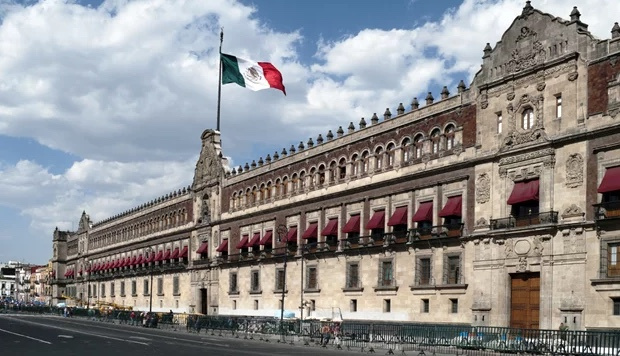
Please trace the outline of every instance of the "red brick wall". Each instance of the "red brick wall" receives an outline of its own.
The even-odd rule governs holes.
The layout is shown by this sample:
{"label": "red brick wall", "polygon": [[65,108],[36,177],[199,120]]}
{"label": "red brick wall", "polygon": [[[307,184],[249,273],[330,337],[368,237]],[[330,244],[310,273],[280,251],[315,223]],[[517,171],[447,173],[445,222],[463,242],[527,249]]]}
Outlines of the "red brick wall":
{"label": "red brick wall", "polygon": [[608,96],[607,89],[608,83],[616,78],[620,72],[620,56],[616,56],[606,60],[593,64],[588,67],[588,116],[606,112],[608,105]]}

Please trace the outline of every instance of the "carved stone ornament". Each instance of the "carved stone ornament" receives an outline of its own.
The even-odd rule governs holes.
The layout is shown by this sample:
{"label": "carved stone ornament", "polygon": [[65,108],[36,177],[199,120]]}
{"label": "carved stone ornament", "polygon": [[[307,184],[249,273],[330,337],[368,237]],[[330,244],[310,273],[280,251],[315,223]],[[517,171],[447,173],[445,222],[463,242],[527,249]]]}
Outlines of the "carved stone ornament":
{"label": "carved stone ornament", "polygon": [[541,150],[527,153],[508,157],[501,158],[498,165],[504,165],[521,162],[530,160],[551,155],[554,155],[555,151],[553,148],[547,148]]}
{"label": "carved stone ornament", "polygon": [[512,239],[508,239],[505,243],[505,257],[508,258],[515,257],[514,248],[514,243]]}
{"label": "carved stone ornament", "polygon": [[544,83],[538,83],[536,87],[537,90],[539,91],[543,91],[545,89],[546,85],[546,83],[542,82]]}
{"label": "carved stone ornament", "polygon": [[483,173],[478,176],[476,182],[476,202],[480,204],[484,204],[490,200],[490,178],[487,173]]}
{"label": "carved stone ornament", "polygon": [[484,227],[488,226],[488,224],[487,220],[483,217],[482,217],[476,221],[476,227]]}
{"label": "carved stone ornament", "polygon": [[527,27],[523,27],[522,26],[520,35],[517,37],[516,42],[518,42],[529,37],[533,37],[537,36],[537,33],[529,28]]}
{"label": "carved stone ornament", "polygon": [[528,131],[520,132],[514,131],[509,134],[504,140],[504,146],[508,147],[512,147],[527,144],[542,143],[548,141],[544,129],[540,128],[533,131]]}
{"label": "carved stone ornament", "polygon": [[489,104],[488,100],[483,100],[481,103],[481,108],[483,109],[487,109],[489,105]]}
{"label": "carved stone ornament", "polygon": [[570,81],[575,81],[578,77],[578,72],[571,72],[570,74],[569,72],[568,79]]}
{"label": "carved stone ornament", "polygon": [[463,145],[460,143],[459,143],[455,145],[452,150],[454,154],[459,155],[463,152]]}
{"label": "carved stone ornament", "polygon": [[528,270],[528,266],[527,257],[520,257],[517,266],[517,271],[520,272],[524,272]]}
{"label": "carved stone ornament", "polygon": [[512,100],[515,98],[515,93],[516,92],[512,91],[506,94],[508,95],[506,96],[507,100],[511,101]]}
{"label": "carved stone ornament", "polygon": [[561,216],[565,219],[567,218],[578,217],[583,217],[585,214],[581,208],[575,204],[571,204],[569,207],[564,210]]}
{"label": "carved stone ornament", "polygon": [[532,67],[538,64],[544,63],[546,56],[546,52],[543,45],[540,41],[535,41],[529,51],[523,51],[520,49],[514,49],[511,55],[512,58],[507,62],[503,65],[506,69],[506,74],[516,73],[521,71]]}
{"label": "carved stone ornament", "polygon": [[566,178],[565,183],[567,187],[572,188],[578,187],[582,185],[584,180],[583,167],[584,169],[584,160],[581,154],[577,153],[570,154],[566,162]]}

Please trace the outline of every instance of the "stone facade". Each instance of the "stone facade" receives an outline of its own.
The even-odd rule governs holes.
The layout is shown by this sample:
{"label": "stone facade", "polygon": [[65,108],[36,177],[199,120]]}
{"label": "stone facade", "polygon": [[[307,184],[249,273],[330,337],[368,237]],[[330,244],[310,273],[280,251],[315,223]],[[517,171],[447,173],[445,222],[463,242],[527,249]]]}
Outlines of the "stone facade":
{"label": "stone facade", "polygon": [[[54,266],[57,297],[69,290],[82,301],[89,284],[139,284],[136,295],[105,294],[104,301],[145,310],[149,305],[146,279],[162,280],[163,288],[153,299],[152,309],[230,315],[294,316],[298,317],[417,321],[553,329],[563,322],[573,329],[620,328],[620,268],[616,268],[620,237],[614,199],[620,199],[620,184],[614,185],[613,170],[620,165],[620,125],[616,119],[620,106],[620,29],[612,28],[612,39],[598,40],[590,34],[575,7],[566,20],[535,10],[529,1],[495,46],[488,45],[483,49],[482,66],[468,89],[462,82],[453,96],[444,88],[437,103],[430,92],[422,108],[415,97],[408,112],[400,104],[394,117],[388,109],[380,120],[376,114],[368,121],[317,137],[226,172],[219,133],[206,129],[192,187],[93,225],[84,213],[77,232],[54,232]],[[188,256],[126,266],[121,263],[129,257],[188,247]],[[86,274],[88,264],[112,263],[112,267]]]}

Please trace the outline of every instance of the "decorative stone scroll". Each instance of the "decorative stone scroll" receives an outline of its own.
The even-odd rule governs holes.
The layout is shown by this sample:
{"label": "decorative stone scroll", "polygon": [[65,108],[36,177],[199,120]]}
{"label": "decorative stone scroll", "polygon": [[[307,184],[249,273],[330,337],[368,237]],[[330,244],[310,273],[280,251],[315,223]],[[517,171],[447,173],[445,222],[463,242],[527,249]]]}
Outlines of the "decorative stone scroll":
{"label": "decorative stone scroll", "polygon": [[570,74],[569,72],[568,79],[570,81],[575,81],[578,77],[578,72],[571,72]]}
{"label": "decorative stone scroll", "polygon": [[561,216],[564,219],[576,217],[583,217],[585,214],[581,208],[575,204],[571,204],[569,207],[564,210]]}
{"label": "decorative stone scroll", "polygon": [[582,185],[584,180],[583,167],[584,169],[584,160],[581,154],[577,153],[570,154],[566,162],[566,178],[565,183],[567,187],[572,188],[578,187]]}
{"label": "decorative stone scroll", "polygon": [[519,49],[515,49],[511,54],[511,59],[503,65],[506,69],[506,74],[516,73],[521,71],[532,67],[538,64],[544,63],[546,56],[546,52],[543,45],[540,41],[535,41],[532,46],[530,50],[526,52]]}
{"label": "decorative stone scroll", "polygon": [[476,183],[476,202],[480,204],[484,204],[490,200],[490,178],[487,173],[483,173],[478,175]]}
{"label": "decorative stone scroll", "polygon": [[530,144],[537,143],[542,143],[548,140],[543,128],[532,131],[519,132],[515,131],[511,132],[504,140],[504,146],[510,147],[522,145],[530,143]]}

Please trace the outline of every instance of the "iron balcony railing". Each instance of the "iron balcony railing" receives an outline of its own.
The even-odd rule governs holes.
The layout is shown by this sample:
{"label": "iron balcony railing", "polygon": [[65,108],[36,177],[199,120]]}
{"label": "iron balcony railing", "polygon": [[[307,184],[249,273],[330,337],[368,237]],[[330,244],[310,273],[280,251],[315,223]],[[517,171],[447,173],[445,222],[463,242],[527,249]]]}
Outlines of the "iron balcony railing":
{"label": "iron balcony railing", "polygon": [[501,229],[507,229],[540,225],[549,224],[558,224],[558,212],[554,211],[549,211],[536,214],[532,214],[523,216],[512,216],[504,218],[490,220],[490,229],[494,230]]}
{"label": "iron balcony railing", "polygon": [[595,218],[597,220],[612,219],[616,219],[620,218],[620,201],[616,201],[612,202],[604,202],[597,204],[593,205]]}

